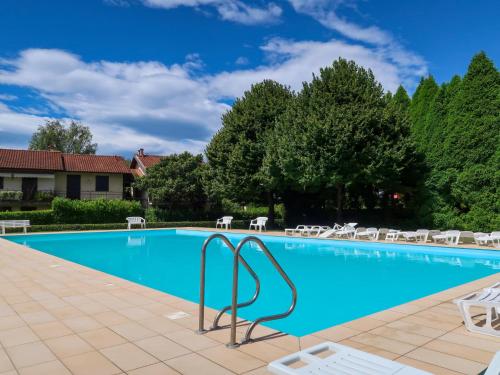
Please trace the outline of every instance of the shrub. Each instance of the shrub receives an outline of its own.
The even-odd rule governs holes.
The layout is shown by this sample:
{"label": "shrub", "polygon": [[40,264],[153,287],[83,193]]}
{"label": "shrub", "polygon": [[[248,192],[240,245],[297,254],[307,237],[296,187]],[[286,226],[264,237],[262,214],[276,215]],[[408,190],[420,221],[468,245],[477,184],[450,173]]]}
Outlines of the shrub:
{"label": "shrub", "polygon": [[[70,231],[108,230],[118,230],[127,229],[127,223],[102,223],[100,224],[63,224],[41,225],[32,225],[28,232],[47,232]],[[178,221],[176,222],[163,222],[149,223],[147,224],[148,228],[164,228],[187,227],[192,227],[215,228],[215,221]],[[248,229],[249,221],[237,220],[233,222],[233,229]],[[22,232],[22,228],[7,228],[8,233],[17,233]],[[283,221],[279,219],[276,223],[279,228],[283,228]]]}
{"label": "shrub", "polygon": [[56,223],[75,224],[87,224],[116,223],[125,222],[125,218],[129,216],[143,216],[143,211],[139,202],[135,201],[98,199],[94,200],[72,200],[56,197],[52,203]]}
{"label": "shrub", "polygon": [[55,223],[54,219],[53,210],[38,210],[36,211],[14,211],[10,212],[8,211],[4,212],[0,212],[0,220],[30,220],[30,224],[35,225],[42,225],[53,224]]}
{"label": "shrub", "polygon": [[35,199],[36,201],[45,202],[51,202],[54,198],[54,192],[48,191],[37,191],[35,194]]}
{"label": "shrub", "polygon": [[23,195],[22,191],[0,191],[0,201],[19,201],[22,199]]}

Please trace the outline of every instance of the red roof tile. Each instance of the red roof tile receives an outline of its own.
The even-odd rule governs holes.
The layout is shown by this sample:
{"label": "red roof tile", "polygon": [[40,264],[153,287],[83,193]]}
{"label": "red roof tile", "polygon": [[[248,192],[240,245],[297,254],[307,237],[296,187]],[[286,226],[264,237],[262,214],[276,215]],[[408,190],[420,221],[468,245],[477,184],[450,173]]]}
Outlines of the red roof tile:
{"label": "red roof tile", "polygon": [[118,156],[87,155],[78,154],[64,154],[62,155],[64,162],[64,170],[70,172],[79,172],[102,173],[116,173],[127,174],[131,172],[125,161],[122,157]]}
{"label": "red roof tile", "polygon": [[0,169],[19,170],[33,170],[56,171],[63,171],[63,164],[60,151],[44,151],[24,150],[4,149],[0,149]]}
{"label": "red roof tile", "polygon": [[163,157],[162,156],[154,155],[144,155],[142,156],[136,155],[136,158],[138,158],[144,166],[146,168],[147,168],[151,167],[157,164],[161,161]]}

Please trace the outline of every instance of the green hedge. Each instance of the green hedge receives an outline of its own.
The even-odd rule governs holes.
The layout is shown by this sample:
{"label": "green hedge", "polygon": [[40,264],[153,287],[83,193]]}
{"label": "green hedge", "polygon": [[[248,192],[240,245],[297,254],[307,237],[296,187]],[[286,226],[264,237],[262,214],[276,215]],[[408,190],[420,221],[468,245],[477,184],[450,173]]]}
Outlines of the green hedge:
{"label": "green hedge", "polygon": [[[70,231],[108,230],[127,229],[127,223],[102,223],[100,224],[63,224],[41,225],[33,225],[27,232],[47,232]],[[176,222],[164,222],[148,223],[147,228],[163,228],[186,227],[192,227],[215,228],[215,221],[178,221]],[[233,222],[233,229],[248,229],[249,221],[237,220]],[[22,228],[6,228],[7,233],[17,233],[22,232]],[[283,222],[278,219],[277,224],[281,229],[283,226]]]}
{"label": "green hedge", "polygon": [[23,196],[23,192],[21,191],[9,191],[3,190],[5,191],[0,191],[0,201],[19,201],[21,200]]}
{"label": "green hedge", "polygon": [[42,225],[55,224],[53,212],[52,210],[39,210],[35,211],[15,211],[9,212],[11,211],[0,212],[0,220],[30,220],[31,225]]}
{"label": "green hedge", "polygon": [[131,216],[141,216],[145,213],[138,201],[117,200],[107,200],[103,199],[89,200],[72,200],[56,197],[52,203],[53,214],[56,223],[73,224],[91,224],[114,223],[124,222],[126,217]]}

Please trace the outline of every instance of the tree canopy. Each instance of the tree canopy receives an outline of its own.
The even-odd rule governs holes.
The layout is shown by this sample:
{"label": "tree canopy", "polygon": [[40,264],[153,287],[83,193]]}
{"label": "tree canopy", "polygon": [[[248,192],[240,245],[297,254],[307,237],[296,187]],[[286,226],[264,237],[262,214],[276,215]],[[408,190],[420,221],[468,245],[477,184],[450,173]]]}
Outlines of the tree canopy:
{"label": "tree canopy", "polygon": [[95,154],[97,149],[97,144],[92,142],[93,136],[89,128],[78,122],[71,121],[69,126],[59,120],[48,120],[45,124],[38,127],[37,131],[33,134],[29,145],[29,149],[34,150],[57,150],[65,153],[80,154]]}
{"label": "tree canopy", "polygon": [[380,189],[394,191],[406,183],[402,178],[406,170],[410,170],[417,158],[413,144],[408,136],[410,128],[407,113],[399,101],[405,95],[401,92],[397,95],[398,103],[390,96],[385,95],[381,85],[376,81],[372,72],[357,65],[352,61],[339,59],[330,66],[320,70],[319,76],[314,76],[312,82],[304,84],[302,90],[278,122],[273,139],[274,143],[267,153],[268,164],[278,164],[283,180],[282,185],[298,192],[313,193],[319,194],[322,200],[335,198],[339,220],[347,193],[357,190],[368,190],[372,196]]}
{"label": "tree canopy", "polygon": [[286,109],[293,97],[293,93],[286,87],[272,80],[266,80],[251,86],[250,90],[246,91],[241,98],[236,99],[231,109],[222,116],[222,127],[214,136],[206,148],[206,155],[210,168],[210,177],[207,181],[211,195],[225,198],[243,203],[262,200],[269,203],[271,217],[274,204],[272,186],[263,171],[263,161],[269,141],[269,136],[276,124],[278,118]]}
{"label": "tree canopy", "polygon": [[153,204],[158,207],[174,210],[183,209],[195,209],[202,210],[206,202],[206,197],[203,184],[203,176],[206,166],[203,161],[203,155],[193,155],[187,152],[179,154],[173,154],[162,159],[160,163],[148,169],[147,175],[136,180],[133,187],[142,190],[147,190],[149,196]]}

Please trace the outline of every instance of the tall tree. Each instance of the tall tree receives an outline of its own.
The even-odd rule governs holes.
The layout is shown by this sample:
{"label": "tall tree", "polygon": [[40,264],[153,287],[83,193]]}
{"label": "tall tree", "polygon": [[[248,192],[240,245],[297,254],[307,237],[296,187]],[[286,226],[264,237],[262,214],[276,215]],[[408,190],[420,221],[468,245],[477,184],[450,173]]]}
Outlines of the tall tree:
{"label": "tall tree", "polygon": [[204,164],[202,155],[193,155],[187,152],[179,154],[173,154],[165,157],[155,166],[148,168],[147,176],[137,179],[133,186],[141,190],[147,191],[152,202],[155,206],[165,208],[172,210],[181,209],[199,210],[203,209],[206,201],[206,197],[203,185],[203,176],[205,172],[206,165]]}
{"label": "tall tree", "polygon": [[43,125],[38,127],[37,131],[33,134],[29,145],[29,149],[34,150],[56,150],[67,153],[82,154],[95,154],[97,149],[97,143],[92,143],[93,137],[89,127],[75,121],[71,121],[69,126],[59,120],[49,120]]}
{"label": "tall tree", "polygon": [[320,193],[324,197],[335,197],[338,220],[342,220],[342,213],[346,189],[352,186],[375,186],[381,188],[393,188],[402,183],[402,171],[410,167],[415,156],[414,146],[408,138],[409,130],[408,118],[400,104],[393,104],[391,96],[385,96],[382,87],[376,80],[372,72],[357,65],[352,61],[339,59],[330,66],[320,70],[319,76],[314,76],[311,83],[305,83],[297,98],[278,122],[274,139],[275,144],[268,151],[267,159],[277,158],[285,184],[299,191]]}
{"label": "tall tree", "polygon": [[222,116],[222,127],[212,139],[206,149],[206,154],[210,167],[210,190],[212,194],[225,197],[241,203],[263,200],[267,201],[269,209],[269,218],[272,223],[274,219],[274,193],[272,186],[262,172],[262,165],[270,133],[274,129],[277,119],[286,109],[294,94],[286,87],[272,80],[266,80],[260,83],[252,85],[250,90],[246,91],[242,97],[237,99],[230,110]]}

